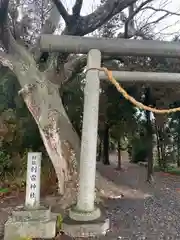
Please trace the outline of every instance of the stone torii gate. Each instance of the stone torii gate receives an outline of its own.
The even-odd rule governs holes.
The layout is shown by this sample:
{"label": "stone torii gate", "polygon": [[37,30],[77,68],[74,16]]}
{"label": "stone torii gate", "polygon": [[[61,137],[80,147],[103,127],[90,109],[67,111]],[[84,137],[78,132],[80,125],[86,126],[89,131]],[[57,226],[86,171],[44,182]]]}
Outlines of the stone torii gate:
{"label": "stone torii gate", "polygon": [[[80,173],[79,190],[76,207],[70,210],[69,217],[74,220],[88,222],[99,218],[101,214],[101,210],[94,205],[95,198],[95,185],[96,163],[97,134],[98,122],[99,94],[100,79],[104,80],[108,78],[103,71],[95,70],[101,68],[101,54],[117,56],[151,56],[172,57],[170,58],[180,57],[180,43],[174,43],[150,40],[138,40],[116,39],[109,39],[95,38],[71,36],[43,35],[42,34],[40,42],[41,50],[51,52],[59,51],[60,52],[84,54],[88,53],[87,62],[86,87],[85,85],[84,96],[84,106],[83,125],[81,146],[80,165]],[[113,75],[116,79],[121,81],[150,82],[180,82],[180,74],[176,73],[168,73],[140,72],[112,71]]]}

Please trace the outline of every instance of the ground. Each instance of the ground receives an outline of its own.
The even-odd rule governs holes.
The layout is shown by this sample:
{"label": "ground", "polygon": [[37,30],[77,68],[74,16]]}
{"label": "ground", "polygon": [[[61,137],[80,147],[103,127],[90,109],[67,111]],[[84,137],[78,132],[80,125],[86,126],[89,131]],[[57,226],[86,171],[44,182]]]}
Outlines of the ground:
{"label": "ground", "polygon": [[[155,173],[155,182],[152,186],[146,183],[146,169],[145,167],[129,163],[127,159],[123,159],[123,165],[124,171],[119,172],[115,170],[116,155],[112,154],[111,157],[112,166],[104,166],[98,163],[97,168],[101,175],[108,179],[109,197],[113,197],[113,190],[116,189],[116,196],[117,194],[117,189],[124,194],[124,198],[112,199],[106,199],[104,203],[109,216],[112,222],[111,231],[105,236],[99,239],[106,240],[124,239],[131,240],[141,240],[145,239],[150,240],[171,239],[180,240],[180,216],[179,212],[180,208],[180,177],[178,176],[165,175],[161,173]],[[22,203],[23,203],[23,192],[18,196],[10,196],[4,200],[2,198],[0,205],[0,228],[3,229],[3,224],[13,207]],[[56,197],[50,196],[47,199],[55,205],[57,201]],[[107,185],[104,191],[102,190],[106,196]]]}
{"label": "ground", "polygon": [[108,207],[108,211],[112,221],[112,228],[110,233],[102,239],[118,239],[141,240],[146,239],[150,240],[171,239],[180,239],[180,216],[179,212],[180,208],[180,193],[178,192],[180,187],[180,177],[176,176],[166,175],[159,173],[155,173],[155,184],[152,186],[145,182],[146,176],[146,169],[137,165],[124,162],[124,167],[126,171],[118,173],[118,172],[112,174],[113,168],[109,169],[105,166],[101,166],[99,170],[102,174],[119,185],[124,193],[124,198],[117,200],[109,200]]}

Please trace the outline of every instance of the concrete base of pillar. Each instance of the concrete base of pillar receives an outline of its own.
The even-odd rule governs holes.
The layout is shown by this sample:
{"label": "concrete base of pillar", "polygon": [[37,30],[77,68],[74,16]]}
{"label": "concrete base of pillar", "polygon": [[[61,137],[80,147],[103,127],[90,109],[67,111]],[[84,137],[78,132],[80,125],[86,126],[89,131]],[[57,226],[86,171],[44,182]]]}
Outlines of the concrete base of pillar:
{"label": "concrete base of pillar", "polygon": [[97,207],[96,206],[92,212],[83,212],[77,209],[77,207],[73,207],[75,208],[70,209],[69,214],[70,219],[77,221],[83,221],[83,222],[96,220],[97,219],[101,216],[101,212],[99,208]]}
{"label": "concrete base of pillar", "polygon": [[110,227],[110,222],[108,218],[104,215],[101,215],[101,217],[93,221],[85,221],[87,222],[81,221],[77,221],[73,220],[68,217],[63,220],[62,227],[62,231],[67,235],[73,238],[84,238],[97,237],[106,234]]}
{"label": "concrete base of pillar", "polygon": [[24,238],[43,238],[47,239],[55,237],[56,233],[56,225],[57,217],[53,216],[50,209],[51,208],[41,207],[38,209],[27,209],[23,207],[19,209],[12,212],[12,215],[5,224],[4,235],[4,240],[16,240],[23,237]]}

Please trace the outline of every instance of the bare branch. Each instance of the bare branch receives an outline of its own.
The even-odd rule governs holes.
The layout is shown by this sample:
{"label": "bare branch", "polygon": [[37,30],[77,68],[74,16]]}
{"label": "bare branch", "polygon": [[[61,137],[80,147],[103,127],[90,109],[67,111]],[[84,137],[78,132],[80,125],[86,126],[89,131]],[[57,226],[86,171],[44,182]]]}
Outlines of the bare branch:
{"label": "bare branch", "polygon": [[147,4],[153,1],[154,0],[146,0],[146,1],[141,3],[140,6],[135,9],[132,13],[133,14],[130,14],[125,23],[125,37],[127,37],[128,33],[128,27],[129,23],[134,17],[137,13],[139,13],[140,10]]}
{"label": "bare branch", "polygon": [[136,29],[134,25],[134,24],[129,25],[129,23],[133,18],[135,15],[141,11],[143,6],[149,3],[154,0],[147,0],[144,2],[138,7],[133,11],[132,7],[130,10],[130,14],[128,18],[124,12],[122,12],[120,16],[121,16],[121,20],[125,25],[125,29],[124,33],[119,33],[118,36],[120,38],[130,38],[134,36],[142,37],[142,39],[146,40],[150,39],[150,36],[146,36],[142,30],[143,29]]}
{"label": "bare branch", "polygon": [[69,15],[61,1],[62,0],[53,0],[53,1],[57,8],[60,14],[64,20],[67,25],[68,25],[70,19],[70,15]]}
{"label": "bare branch", "polygon": [[139,14],[139,11],[145,9],[143,7],[149,3],[153,1],[154,0],[147,0],[141,4],[140,5],[140,6],[135,9],[132,15],[129,16],[127,21],[131,20],[138,12]]}
{"label": "bare branch", "polygon": [[[165,27],[159,30],[159,32],[154,35],[156,36],[161,34],[162,31],[163,33],[163,35],[170,36],[172,36],[172,33],[171,32],[167,33],[164,33],[164,30],[166,30],[172,27],[173,26],[177,25],[177,23],[178,25],[180,21],[178,19],[176,22]],[[179,35],[180,30],[179,29],[175,32],[173,32],[173,35],[178,34]]]}
{"label": "bare branch", "polygon": [[73,7],[72,12],[73,10],[73,15],[76,16],[80,16],[80,12],[82,8],[83,0],[76,0],[76,1]]}
{"label": "bare branch", "polygon": [[143,10],[148,9],[153,10],[157,12],[164,12],[168,14],[169,15],[171,15],[180,16],[180,13],[172,12],[165,9],[161,9],[160,7],[159,9],[149,6],[147,6],[143,8]]}
{"label": "bare branch", "polygon": [[125,0],[127,1],[121,0],[107,0],[104,4],[100,6],[92,13],[86,16],[82,17],[78,23],[78,25],[76,28],[76,35],[80,35],[82,36],[94,31],[95,30],[100,27],[105,23],[109,21],[112,17],[119,13],[124,9],[136,2],[138,0]]}
{"label": "bare branch", "polygon": [[143,29],[147,27],[148,26],[153,25],[151,24],[156,24],[160,21],[167,17],[169,14],[170,13],[165,13],[164,15],[153,21],[148,23],[141,27],[139,31],[141,32],[142,30]]}

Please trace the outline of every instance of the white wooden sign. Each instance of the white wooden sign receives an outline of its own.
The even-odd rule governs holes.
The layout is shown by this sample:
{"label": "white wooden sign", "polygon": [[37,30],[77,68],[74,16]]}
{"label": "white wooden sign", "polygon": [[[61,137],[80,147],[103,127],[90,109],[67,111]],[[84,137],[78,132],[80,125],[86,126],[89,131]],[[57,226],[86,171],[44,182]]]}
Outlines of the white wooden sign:
{"label": "white wooden sign", "polygon": [[37,208],[39,206],[40,202],[40,181],[41,169],[41,165],[42,153],[40,152],[31,152],[29,153],[28,154],[27,172],[26,191],[26,195],[25,206],[29,208],[33,208],[33,207]]}

